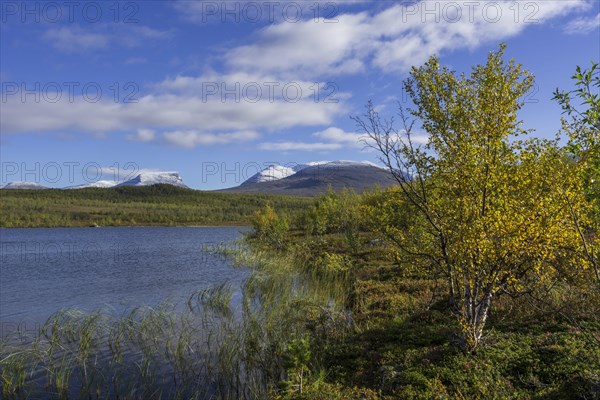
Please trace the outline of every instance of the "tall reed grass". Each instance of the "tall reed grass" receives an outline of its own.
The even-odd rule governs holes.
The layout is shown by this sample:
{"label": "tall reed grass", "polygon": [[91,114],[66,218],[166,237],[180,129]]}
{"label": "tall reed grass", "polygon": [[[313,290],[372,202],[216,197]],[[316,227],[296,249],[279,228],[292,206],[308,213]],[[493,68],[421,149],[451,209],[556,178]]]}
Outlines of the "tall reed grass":
{"label": "tall reed grass", "polygon": [[[250,250],[237,246],[213,250],[234,258],[236,263],[254,268],[254,273],[241,285],[239,301],[233,301],[236,289],[224,284],[192,293],[183,306],[165,302],[156,307],[140,307],[118,316],[100,312],[87,313],[77,310],[62,310],[51,316],[35,335],[27,335],[17,330],[0,341],[0,373],[2,398],[11,399],[31,398],[210,399],[264,399],[282,390],[302,390],[302,384],[295,384],[298,370],[303,381],[309,380],[308,371],[320,371],[325,360],[321,358],[328,343],[346,333],[352,325],[345,308],[348,291],[348,279],[342,274],[324,274],[298,268],[288,254],[274,257],[270,251]],[[310,347],[310,357],[300,369],[290,364],[290,352],[298,342]]]}

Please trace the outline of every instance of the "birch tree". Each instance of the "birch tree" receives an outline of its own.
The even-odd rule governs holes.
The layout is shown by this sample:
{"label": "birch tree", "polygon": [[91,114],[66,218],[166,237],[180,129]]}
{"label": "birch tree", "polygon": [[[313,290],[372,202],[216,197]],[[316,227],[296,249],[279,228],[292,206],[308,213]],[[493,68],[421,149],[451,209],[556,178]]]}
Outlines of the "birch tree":
{"label": "birch tree", "polygon": [[[400,108],[401,128],[396,128],[393,120],[384,121],[369,102],[365,116],[354,118],[360,130],[366,133],[366,143],[378,151],[381,160],[395,177],[403,194],[425,223],[416,239],[408,233],[398,241],[401,249],[412,256],[422,258],[447,280],[451,307],[457,317],[459,343],[468,351],[474,351],[481,342],[493,299],[501,295],[524,293],[541,280],[552,279],[562,271],[575,268],[574,254],[578,239],[563,192],[569,193],[572,208],[579,209],[581,200],[581,183],[571,169],[576,167],[566,160],[556,141],[524,139],[528,133],[517,118],[525,97],[533,85],[533,76],[512,60],[504,61],[505,48],[503,44],[498,51],[490,53],[485,64],[475,66],[469,75],[456,73],[441,65],[435,56],[422,66],[413,68],[403,87],[415,106],[407,112]],[[426,144],[420,146],[414,137],[414,126],[418,121],[428,136]]]}

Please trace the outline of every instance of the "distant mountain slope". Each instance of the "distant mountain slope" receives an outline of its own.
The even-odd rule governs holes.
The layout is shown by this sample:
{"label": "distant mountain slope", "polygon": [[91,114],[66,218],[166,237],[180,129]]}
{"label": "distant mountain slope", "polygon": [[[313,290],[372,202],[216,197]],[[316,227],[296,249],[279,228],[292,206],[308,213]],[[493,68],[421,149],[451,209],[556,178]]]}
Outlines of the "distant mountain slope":
{"label": "distant mountain slope", "polygon": [[259,172],[251,177],[245,181],[242,185],[246,185],[265,182],[270,182],[282,179],[294,174],[297,172],[297,169],[290,167],[278,165],[272,165]]}
{"label": "distant mountain slope", "polygon": [[108,180],[99,180],[101,181],[97,181],[80,185],[67,187],[63,188],[65,189],[75,189],[96,188],[110,188],[115,186],[119,184],[119,182],[118,181]]}
{"label": "distant mountain slope", "polygon": [[7,184],[1,189],[11,189],[32,190],[37,190],[48,189],[48,187],[46,187],[37,183],[27,182],[11,182]]}
{"label": "distant mountain slope", "polygon": [[[140,173],[132,179],[125,181],[101,180],[74,186],[65,187],[64,189],[76,189],[99,188],[108,188],[128,186],[150,186],[158,184],[166,184],[188,189],[188,186],[184,184],[182,179],[178,172],[161,172],[163,171],[151,172],[145,171]],[[26,189],[30,190],[35,189],[49,189],[49,188],[36,183],[26,182],[11,182],[1,189]]]}
{"label": "distant mountain slope", "polygon": [[395,181],[387,171],[370,163],[342,161],[309,163],[299,167],[299,171],[291,175],[278,179],[259,182],[249,180],[237,187],[221,190],[226,192],[275,194],[305,196],[316,196],[326,191],[329,185],[337,192],[345,187],[352,188],[359,193],[374,186],[387,187],[394,185]]}
{"label": "distant mountain slope", "polygon": [[178,172],[144,172],[139,174],[132,179],[118,184],[116,187],[129,186],[148,186],[158,184],[168,184],[184,188],[188,188],[188,186],[183,183],[183,181]]}

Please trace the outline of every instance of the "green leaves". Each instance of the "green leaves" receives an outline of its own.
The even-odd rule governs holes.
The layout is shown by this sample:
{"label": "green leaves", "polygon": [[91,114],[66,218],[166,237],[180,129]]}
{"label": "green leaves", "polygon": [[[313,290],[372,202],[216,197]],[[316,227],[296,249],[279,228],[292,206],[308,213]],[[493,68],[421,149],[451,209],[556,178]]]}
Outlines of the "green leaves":
{"label": "green leaves", "polygon": [[[562,92],[557,89],[554,98],[561,106],[564,114],[571,116],[570,120],[562,119],[562,132],[566,134],[568,141],[566,148],[568,154],[579,167],[578,174],[583,183],[588,207],[586,211],[572,210],[572,220],[580,234],[583,250],[587,263],[595,273],[596,284],[600,286],[600,268],[598,258],[600,247],[597,238],[600,227],[600,69],[597,62],[592,62],[589,70],[583,70],[580,66],[576,66],[576,72],[572,77],[575,82],[576,89],[569,92]],[[581,107],[577,108],[572,104],[578,98]],[[569,194],[565,193],[566,197],[570,199]]]}
{"label": "green leaves", "polygon": [[[584,70],[579,66],[576,67],[576,73],[571,77],[575,82],[576,89],[568,92],[555,89],[553,100],[556,100],[561,106],[563,110],[563,114],[573,116],[571,121],[568,121],[569,127],[576,130],[584,130],[592,129],[592,132],[588,133],[580,132],[577,136],[581,136],[594,135],[596,141],[600,140],[598,137],[600,130],[600,69],[598,63],[592,61],[589,70]],[[573,105],[576,100],[580,100],[579,107],[585,107],[584,110]],[[581,140],[587,138],[576,138],[573,140]]]}

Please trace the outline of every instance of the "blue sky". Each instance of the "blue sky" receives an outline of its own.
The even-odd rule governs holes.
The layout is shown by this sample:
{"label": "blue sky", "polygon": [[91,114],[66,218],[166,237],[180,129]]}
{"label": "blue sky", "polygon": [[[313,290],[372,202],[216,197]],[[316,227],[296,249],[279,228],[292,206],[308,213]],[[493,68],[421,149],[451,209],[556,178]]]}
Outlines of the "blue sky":
{"label": "blue sky", "polygon": [[319,2],[261,1],[124,1],[30,2],[0,1],[0,77],[1,81],[0,124],[1,185],[18,180],[34,181],[52,187],[74,185],[97,179],[125,178],[140,170],[179,171],[187,185],[201,190],[235,186],[266,165],[342,159],[376,161],[376,153],[364,151],[349,115],[361,114],[367,101],[372,99],[384,117],[395,114],[397,100],[406,104],[401,85],[412,65],[421,65],[431,54],[438,54],[442,62],[458,71],[468,71],[471,65],[485,61],[486,54],[502,42],[508,43],[508,53],[536,76],[536,86],[521,115],[526,127],[536,129],[535,135],[552,137],[560,126],[560,108],[550,100],[555,87],[571,89],[570,77],[577,65],[587,66],[600,58],[600,2],[591,0],[529,1]]}

